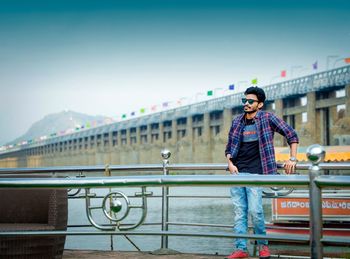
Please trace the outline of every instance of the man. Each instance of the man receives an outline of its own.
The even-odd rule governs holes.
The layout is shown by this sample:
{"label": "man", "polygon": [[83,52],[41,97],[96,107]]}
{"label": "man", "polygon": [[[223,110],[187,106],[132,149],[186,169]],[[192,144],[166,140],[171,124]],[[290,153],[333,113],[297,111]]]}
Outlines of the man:
{"label": "man", "polygon": [[[228,137],[228,141],[225,152],[228,163],[228,168],[231,174],[236,175],[273,174],[277,174],[277,167],[275,159],[273,140],[274,133],[277,132],[285,137],[290,147],[290,159],[286,161],[284,167],[287,174],[294,172],[296,163],[297,147],[299,141],[295,130],[282,120],[271,113],[260,111],[263,107],[266,98],[264,90],[258,87],[250,87],[244,92],[245,98],[241,98],[244,106],[244,113],[238,116],[233,120]],[[231,191],[234,213],[234,232],[238,234],[247,234],[248,230],[248,213],[251,214],[255,234],[266,235],[265,224],[262,202],[262,187],[232,187]],[[235,241],[235,251],[225,258],[231,259],[236,258],[246,258],[249,256],[247,248],[247,239],[237,238]],[[270,254],[267,240],[258,240],[259,252],[259,259],[270,259]]]}

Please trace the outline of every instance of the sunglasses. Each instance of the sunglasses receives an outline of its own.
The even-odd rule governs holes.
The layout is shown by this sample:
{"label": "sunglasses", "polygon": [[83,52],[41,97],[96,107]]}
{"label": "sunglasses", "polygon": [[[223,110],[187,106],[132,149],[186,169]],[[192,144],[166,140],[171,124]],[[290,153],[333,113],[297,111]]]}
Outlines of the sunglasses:
{"label": "sunglasses", "polygon": [[244,105],[247,101],[248,103],[248,104],[252,105],[254,102],[258,102],[258,100],[243,98],[242,97],[242,102]]}

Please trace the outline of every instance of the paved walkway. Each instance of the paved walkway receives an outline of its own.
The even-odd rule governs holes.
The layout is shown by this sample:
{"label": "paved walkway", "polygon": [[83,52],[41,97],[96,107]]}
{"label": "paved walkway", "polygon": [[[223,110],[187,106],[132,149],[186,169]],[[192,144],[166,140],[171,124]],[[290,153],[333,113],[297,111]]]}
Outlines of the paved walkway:
{"label": "paved walkway", "polygon": [[73,259],[77,258],[82,259],[108,259],[112,258],[125,259],[215,259],[224,258],[224,256],[212,255],[187,254],[162,255],[157,255],[144,252],[130,252],[104,251],[82,250],[65,250],[63,255],[63,259]]}
{"label": "paved walkway", "polygon": [[[183,253],[173,254],[164,254],[160,253],[156,254],[148,252],[123,252],[117,251],[83,250],[64,250],[63,259],[108,259],[112,258],[125,259],[219,259],[223,259],[226,255],[216,255],[194,254],[187,254]],[[279,249],[276,247],[270,249],[273,256],[270,257],[275,258],[280,258],[279,255],[284,255],[283,258],[289,258],[285,255],[291,255],[291,257],[300,256],[309,258],[309,252],[305,251],[306,246],[297,245],[286,249]],[[324,252],[324,258],[350,258],[350,253],[348,247],[337,247],[334,252],[335,247],[331,247],[331,251],[325,247]],[[248,257],[251,259],[258,259],[258,257]]]}

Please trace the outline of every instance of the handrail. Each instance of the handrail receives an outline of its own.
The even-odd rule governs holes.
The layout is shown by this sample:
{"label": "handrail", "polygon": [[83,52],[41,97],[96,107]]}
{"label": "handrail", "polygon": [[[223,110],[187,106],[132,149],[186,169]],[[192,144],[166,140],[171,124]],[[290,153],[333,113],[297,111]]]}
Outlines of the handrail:
{"label": "handrail", "polygon": [[345,188],[350,187],[350,183],[348,180],[349,176],[320,176],[315,179],[315,181],[316,185],[321,188],[338,187],[340,187]]}
{"label": "handrail", "polygon": [[[97,165],[93,166],[72,166],[50,167],[28,168],[0,168],[0,173],[9,173],[13,174],[18,173],[50,173],[54,172],[56,173],[77,172],[98,172],[105,171],[107,165]],[[164,167],[160,164],[141,164],[139,165],[108,165],[108,168],[113,171],[162,171]]]}
{"label": "handrail", "polygon": [[[104,171],[107,165],[97,165],[95,166],[72,166],[50,167],[28,168],[0,168],[0,174],[9,173],[13,174],[18,173],[50,173],[55,172],[55,173],[78,172],[97,172]],[[193,170],[227,170],[227,163],[208,164],[204,163],[200,164],[194,164],[190,163],[188,164],[169,164],[165,166],[169,170],[176,170],[180,171]],[[163,172],[163,164],[140,164],[138,165],[108,165],[109,170],[114,171],[156,171]],[[320,163],[319,166],[321,169],[330,170],[350,170],[350,163],[342,162],[337,163],[331,162],[333,163]],[[296,169],[303,170],[307,170],[311,167],[311,163],[300,163],[296,165]],[[283,164],[278,162],[277,166],[279,169],[283,168]]]}
{"label": "handrail", "polygon": [[[238,234],[218,233],[214,232],[206,233],[191,233],[172,231],[141,231],[143,232],[137,231],[100,231],[96,232],[78,231],[68,231],[68,235],[72,235],[131,235],[154,236],[186,236],[209,237],[244,238],[265,239],[268,237],[270,240],[281,241],[292,241],[307,242],[309,239],[303,235],[272,235],[264,236],[266,235],[246,234]],[[15,232],[11,231],[3,232],[0,231],[0,236],[24,236],[28,235],[32,236],[59,235],[66,235],[67,231],[29,231]]]}
{"label": "handrail", "polygon": [[[162,199],[162,232],[122,232],[128,227],[121,228],[117,231],[111,231],[107,230],[97,234],[124,235],[157,235],[162,237],[162,248],[167,248],[167,237],[172,235],[185,236],[232,237],[237,237],[259,239],[304,241],[310,243],[312,258],[323,258],[323,243],[340,243],[349,244],[350,240],[333,239],[322,237],[322,205],[321,188],[338,187],[346,189],[350,187],[350,176],[340,176],[320,175],[320,169],[333,169],[350,170],[350,163],[320,163],[325,155],[324,149],[318,145],[308,147],[307,155],[312,164],[298,164],[297,169],[304,170],[309,169],[309,175],[238,175],[234,176],[230,175],[167,175],[170,170],[178,171],[195,170],[226,170],[227,164],[179,164],[169,165],[168,160],[171,153],[167,150],[162,150],[163,164],[129,165],[84,166],[36,168],[0,168],[0,173],[8,177],[0,179],[0,188],[86,188],[86,198],[90,199],[89,188],[124,187],[143,187],[157,186],[163,188]],[[308,187],[310,202],[310,237],[291,235],[278,236],[270,235],[247,235],[214,233],[199,233],[169,232],[167,227],[170,223],[167,217],[168,205],[164,200],[170,198],[167,189],[170,186],[255,186],[266,187],[277,186],[297,188]],[[115,171],[156,171],[163,172],[163,175],[115,176],[101,177],[53,178],[16,178],[16,174],[23,173],[39,173],[78,172]],[[0,236],[23,235],[55,235],[59,234],[76,235],[85,234],[85,232],[73,231],[24,231],[11,233],[7,232],[0,232]],[[144,192],[140,194],[134,194],[145,199],[148,193]],[[284,166],[282,164],[278,164],[279,169]],[[10,179],[7,174],[14,174]],[[138,223],[143,224],[143,218]],[[116,203],[113,208],[119,205]],[[94,206],[88,208],[94,209]],[[88,233],[93,235],[96,233]]]}
{"label": "handrail", "polygon": [[[296,175],[256,175],[252,176],[240,175],[233,177],[230,175],[153,175],[149,176],[98,177],[80,178],[71,179],[69,178],[4,178],[0,180],[0,188],[75,188],[118,187],[125,187],[130,186],[134,187],[139,186],[185,186],[191,185],[204,186],[262,186],[266,187],[275,186],[298,187],[309,187],[309,181],[308,176]],[[350,177],[348,177],[348,181],[350,181]]]}

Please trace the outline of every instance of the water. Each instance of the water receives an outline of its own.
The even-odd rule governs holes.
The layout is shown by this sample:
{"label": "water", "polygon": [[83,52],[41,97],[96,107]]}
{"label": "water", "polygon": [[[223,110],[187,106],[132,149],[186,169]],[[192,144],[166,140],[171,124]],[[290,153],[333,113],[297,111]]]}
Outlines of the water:
{"label": "water", "polygon": [[[191,196],[191,198],[170,198],[169,205],[169,222],[175,223],[194,223],[232,225],[233,223],[232,206],[229,198],[193,198],[193,196],[203,195],[204,196],[229,196],[229,188],[225,187],[170,187],[170,195],[180,195]],[[184,237],[169,237],[169,248],[187,253],[228,254],[232,252],[232,239],[224,238]],[[111,236],[67,236],[66,249],[80,249],[111,250]],[[89,224],[85,212],[85,200],[75,200],[69,200],[69,225],[76,224]],[[128,236],[142,251],[153,251],[159,249],[161,245],[161,238],[156,236]],[[219,232],[232,233],[232,228],[216,227],[202,227],[170,225],[169,231],[205,233]],[[161,223],[161,198],[148,198],[148,211],[145,223]],[[136,249],[124,236],[113,236],[113,240],[114,250],[129,251],[136,251]],[[135,223],[141,216],[140,210],[130,211],[130,215],[122,223]],[[159,225],[138,226],[137,231],[161,231],[161,226]],[[140,193],[140,188],[119,188],[112,191],[121,191],[128,195],[133,195],[135,191]],[[266,221],[270,220],[271,216],[271,210],[270,201],[267,198],[265,206]],[[93,214],[99,223],[108,223],[102,212],[97,212]],[[161,195],[161,188],[147,188],[147,191],[152,191],[154,195]],[[91,191],[101,195],[108,193],[108,190],[98,189],[94,189]],[[130,199],[133,204],[140,204],[140,198]],[[102,199],[94,200],[93,205],[101,205]],[[81,228],[73,230],[83,230]]]}

